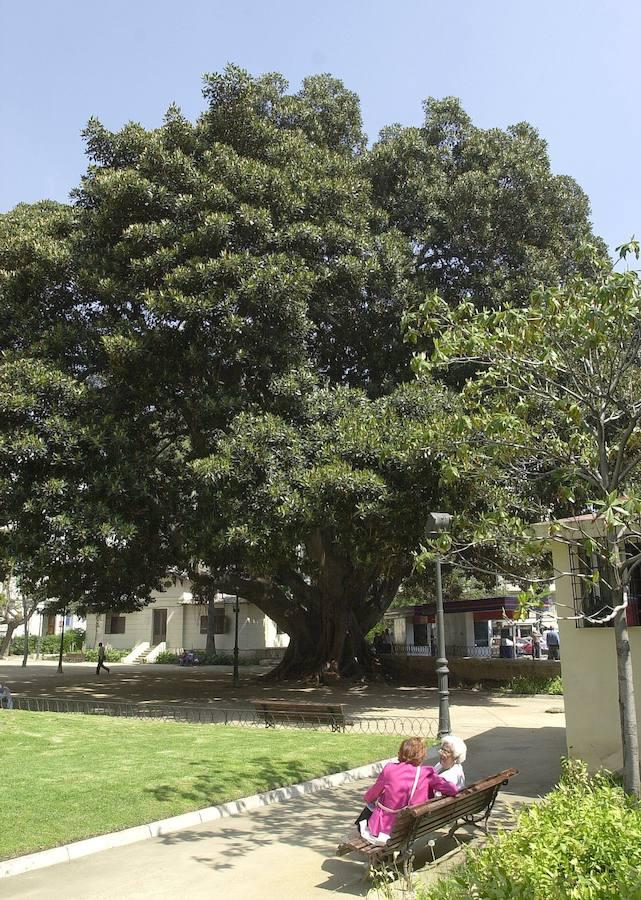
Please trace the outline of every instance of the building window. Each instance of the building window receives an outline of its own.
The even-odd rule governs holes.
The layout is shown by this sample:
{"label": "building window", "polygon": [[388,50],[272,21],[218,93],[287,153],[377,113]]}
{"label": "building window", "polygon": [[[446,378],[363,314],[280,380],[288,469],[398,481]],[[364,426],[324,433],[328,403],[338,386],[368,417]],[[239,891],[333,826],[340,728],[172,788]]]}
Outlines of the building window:
{"label": "building window", "polygon": [[[214,634],[225,634],[227,629],[227,619],[225,615],[224,609],[216,609],[214,612]],[[200,615],[200,634],[208,634],[208,615]]]}
{"label": "building window", "polygon": [[414,645],[419,646],[427,646],[428,642],[428,625],[425,623],[419,623],[413,625],[414,635]]}
{"label": "building window", "polygon": [[126,617],[123,615],[113,615],[107,614],[105,624],[105,634],[125,634],[125,625]]}
{"label": "building window", "polygon": [[[589,553],[580,545],[570,547],[570,565],[572,576],[572,587],[575,612],[579,617],[576,623],[577,627],[599,627],[612,626],[614,621],[600,622],[591,621],[584,616],[600,618],[606,617],[612,610],[611,583],[611,573],[605,560],[595,553]],[[599,575],[599,580],[593,583],[591,579],[597,571]]]}

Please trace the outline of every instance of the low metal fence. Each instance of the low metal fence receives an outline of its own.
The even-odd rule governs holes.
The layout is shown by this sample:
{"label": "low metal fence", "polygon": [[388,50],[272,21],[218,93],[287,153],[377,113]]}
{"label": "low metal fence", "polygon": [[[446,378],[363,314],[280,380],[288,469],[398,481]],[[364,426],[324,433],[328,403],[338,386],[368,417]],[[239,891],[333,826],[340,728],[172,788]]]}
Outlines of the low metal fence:
{"label": "low metal fence", "polygon": [[499,656],[498,647],[494,648],[487,646],[457,645],[453,645],[446,648],[447,655],[453,657],[493,658]]}
{"label": "low metal fence", "polygon": [[[499,656],[499,648],[495,647],[470,645],[448,645],[446,648],[446,657],[463,657],[494,658]],[[392,653],[395,655],[406,656],[412,656],[435,657],[438,655],[437,649],[427,645],[403,644],[392,644]]]}
{"label": "low metal fence", "polygon": [[413,656],[436,656],[436,651],[432,652],[432,648],[428,645],[402,644],[392,644],[392,653],[396,655]]}
{"label": "low metal fence", "polygon": [[[189,724],[215,724],[229,726],[256,727],[265,728],[265,719],[259,717],[254,710],[246,709],[188,705],[174,706],[144,706],[128,703],[44,697],[14,696],[14,709],[36,712],[71,713],[149,720],[166,720]],[[382,717],[345,714],[344,730],[352,732],[436,738],[438,730],[438,722],[436,718],[404,716]],[[316,718],[306,713],[304,722],[294,711],[290,716],[279,711],[278,723],[269,727],[303,728],[322,731],[336,731],[335,717],[320,715]]]}

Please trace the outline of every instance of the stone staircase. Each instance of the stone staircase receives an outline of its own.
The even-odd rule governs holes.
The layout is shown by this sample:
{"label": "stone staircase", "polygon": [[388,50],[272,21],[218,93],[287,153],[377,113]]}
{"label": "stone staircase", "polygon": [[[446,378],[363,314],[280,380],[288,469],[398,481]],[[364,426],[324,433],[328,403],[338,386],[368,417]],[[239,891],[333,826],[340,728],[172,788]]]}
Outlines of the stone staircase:
{"label": "stone staircase", "polygon": [[122,662],[128,664],[136,663],[140,662],[143,655],[147,656],[152,649],[149,642],[145,641],[136,645],[127,656],[123,658]]}

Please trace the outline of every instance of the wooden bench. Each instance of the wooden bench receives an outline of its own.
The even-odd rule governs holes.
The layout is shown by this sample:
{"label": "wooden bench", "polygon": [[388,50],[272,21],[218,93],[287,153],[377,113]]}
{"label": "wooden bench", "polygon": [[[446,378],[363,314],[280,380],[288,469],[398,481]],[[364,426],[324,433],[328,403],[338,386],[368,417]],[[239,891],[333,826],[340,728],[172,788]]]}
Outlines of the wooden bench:
{"label": "wooden bench", "polygon": [[354,724],[346,719],[344,709],[344,704],[336,703],[300,703],[287,701],[267,700],[255,700],[251,702],[255,709],[257,718],[263,721],[267,727],[275,727],[277,723],[296,726],[303,724],[322,726],[329,726],[333,732],[343,731]]}
{"label": "wooden bench", "polygon": [[450,826],[448,836],[452,836],[459,827],[466,825],[481,828],[487,835],[487,824],[500,788],[508,783],[509,779],[518,774],[518,770],[512,768],[475,782],[455,796],[438,799],[405,809],[397,815],[389,841],[383,846],[375,846],[359,836],[339,845],[336,854],[340,856],[355,852],[366,860],[369,868],[384,867],[390,863],[401,864],[406,875],[410,872],[415,853],[415,845],[443,827]]}

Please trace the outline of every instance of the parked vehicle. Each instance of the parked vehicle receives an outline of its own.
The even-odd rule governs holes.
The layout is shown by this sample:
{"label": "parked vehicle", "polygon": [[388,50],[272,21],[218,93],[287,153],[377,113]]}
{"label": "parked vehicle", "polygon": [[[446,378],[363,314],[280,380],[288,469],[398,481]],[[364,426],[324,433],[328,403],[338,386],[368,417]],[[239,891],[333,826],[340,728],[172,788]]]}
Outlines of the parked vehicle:
{"label": "parked vehicle", "polygon": [[516,639],[517,655],[532,655],[533,650],[532,641],[531,637],[522,637]]}

